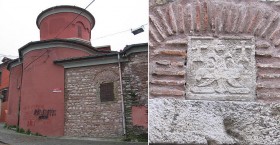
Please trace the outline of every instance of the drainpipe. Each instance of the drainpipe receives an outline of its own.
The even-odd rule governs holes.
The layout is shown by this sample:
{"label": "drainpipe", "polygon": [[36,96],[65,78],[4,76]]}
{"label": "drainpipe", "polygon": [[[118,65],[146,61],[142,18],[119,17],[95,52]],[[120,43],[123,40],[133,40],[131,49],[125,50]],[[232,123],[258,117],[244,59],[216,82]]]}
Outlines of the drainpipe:
{"label": "drainpipe", "polygon": [[[23,75],[24,67],[23,69],[24,65],[22,60],[22,62],[21,77],[20,86],[16,86],[18,87],[19,90],[20,88],[20,93],[19,91],[20,95],[19,93],[18,107],[18,120],[17,125],[19,129],[20,127],[20,116],[21,106],[21,102],[22,88]],[[20,59],[19,60],[20,62]]]}
{"label": "drainpipe", "polygon": [[122,119],[123,125],[122,123],[123,127],[123,134],[126,135],[125,119],[125,115],[124,104],[124,99],[123,92],[122,81],[121,66],[120,59],[120,55],[118,52],[118,58],[119,72],[119,77],[121,92],[122,106]]}

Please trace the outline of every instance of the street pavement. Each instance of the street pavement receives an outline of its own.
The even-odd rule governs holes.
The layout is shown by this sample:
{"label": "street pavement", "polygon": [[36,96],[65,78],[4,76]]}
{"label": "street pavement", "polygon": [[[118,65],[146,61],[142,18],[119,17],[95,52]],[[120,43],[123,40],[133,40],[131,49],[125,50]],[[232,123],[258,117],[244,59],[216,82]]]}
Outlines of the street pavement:
{"label": "street pavement", "polygon": [[53,138],[55,137],[48,137],[34,136],[18,133],[15,131],[4,128],[3,129],[4,124],[0,124],[0,145],[148,145],[148,143],[134,142],[125,142],[115,139],[107,139],[83,138],[63,137],[59,137]]}

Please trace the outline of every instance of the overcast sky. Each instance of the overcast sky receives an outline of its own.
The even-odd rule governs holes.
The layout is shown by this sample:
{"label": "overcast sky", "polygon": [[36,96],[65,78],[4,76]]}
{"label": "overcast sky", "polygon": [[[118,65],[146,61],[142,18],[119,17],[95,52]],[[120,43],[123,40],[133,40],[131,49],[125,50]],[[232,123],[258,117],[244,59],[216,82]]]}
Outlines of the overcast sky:
{"label": "overcast sky", "polygon": [[[126,45],[138,43],[144,43],[148,42],[148,0],[95,0],[91,6],[86,9],[95,17],[96,23],[91,33],[92,35],[91,42],[93,46],[111,45],[112,50],[118,50],[123,49]],[[24,45],[32,41],[37,41],[40,39],[39,34],[39,30],[36,25],[36,19],[39,14],[40,13],[47,8],[59,5],[73,5],[84,8],[93,0],[0,0],[0,16],[1,20],[0,25],[0,59],[2,59],[1,55],[7,55],[13,58],[18,57],[18,49]],[[133,35],[130,30],[140,27],[140,26],[144,25],[144,32],[137,35]],[[101,38],[100,37],[124,31],[128,30],[125,32]]]}

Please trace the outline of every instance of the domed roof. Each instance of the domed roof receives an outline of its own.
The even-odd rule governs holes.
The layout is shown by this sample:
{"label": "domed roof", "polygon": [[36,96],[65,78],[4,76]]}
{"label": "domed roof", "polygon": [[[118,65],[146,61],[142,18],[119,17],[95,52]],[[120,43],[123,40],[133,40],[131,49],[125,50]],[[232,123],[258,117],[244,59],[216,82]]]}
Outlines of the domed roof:
{"label": "domed roof", "polygon": [[91,27],[92,30],[95,24],[95,19],[92,14],[88,11],[82,8],[74,6],[64,5],[60,5],[62,6],[55,6],[47,9],[41,12],[38,16],[36,22],[38,28],[39,28],[41,21],[46,17],[53,14],[66,12],[70,12],[74,13],[79,14],[82,16],[86,17],[90,22],[92,24]]}

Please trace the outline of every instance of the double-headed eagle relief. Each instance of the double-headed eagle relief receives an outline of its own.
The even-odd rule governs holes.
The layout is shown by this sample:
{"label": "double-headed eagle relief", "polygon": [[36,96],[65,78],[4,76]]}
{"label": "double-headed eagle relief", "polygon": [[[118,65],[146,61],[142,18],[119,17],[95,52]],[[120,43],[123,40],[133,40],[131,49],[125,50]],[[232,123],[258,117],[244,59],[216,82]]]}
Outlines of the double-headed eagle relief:
{"label": "double-headed eagle relief", "polygon": [[254,96],[254,91],[255,85],[255,57],[254,59],[255,51],[255,47],[252,39],[222,38],[224,39],[212,38],[203,38],[191,37],[189,43],[188,49],[187,68],[187,98],[196,99],[212,99],[231,100],[235,100],[252,99]]}

